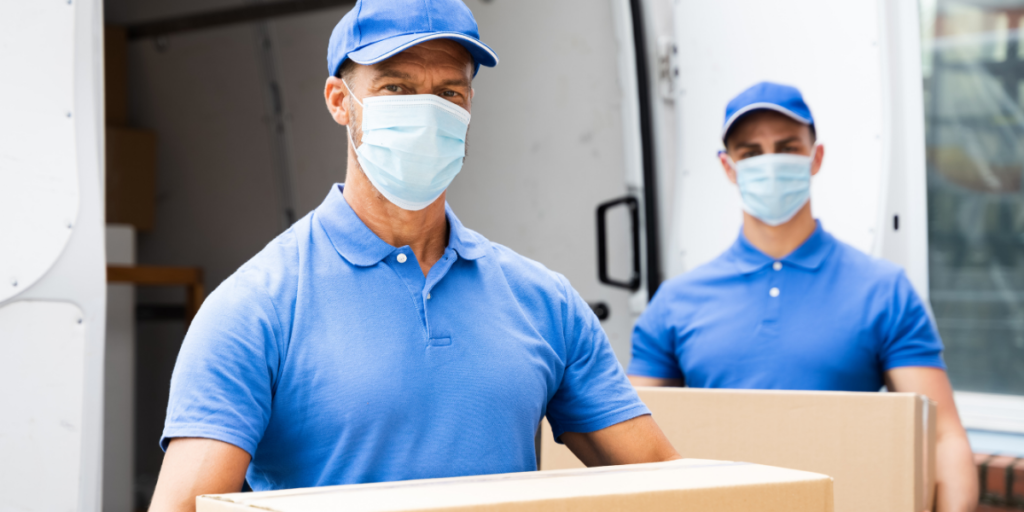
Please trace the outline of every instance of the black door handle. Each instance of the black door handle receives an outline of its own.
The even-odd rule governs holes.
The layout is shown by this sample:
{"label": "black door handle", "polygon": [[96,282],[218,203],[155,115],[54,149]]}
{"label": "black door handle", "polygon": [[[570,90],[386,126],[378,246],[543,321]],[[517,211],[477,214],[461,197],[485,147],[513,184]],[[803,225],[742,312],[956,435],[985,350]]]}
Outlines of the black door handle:
{"label": "black door handle", "polygon": [[[597,222],[598,270],[600,282],[612,286],[624,288],[635,291],[640,288],[640,234],[638,202],[636,198],[629,196],[619,198],[599,204],[596,212]],[[609,275],[607,267],[608,262],[607,253],[606,213],[610,208],[625,204],[629,211],[631,220],[632,236],[633,264],[632,275],[628,281],[613,280]]]}
{"label": "black door handle", "polygon": [[598,320],[603,321],[609,318],[610,314],[610,310],[606,303],[602,302],[598,302],[596,303],[588,303],[588,305],[598,319]]}

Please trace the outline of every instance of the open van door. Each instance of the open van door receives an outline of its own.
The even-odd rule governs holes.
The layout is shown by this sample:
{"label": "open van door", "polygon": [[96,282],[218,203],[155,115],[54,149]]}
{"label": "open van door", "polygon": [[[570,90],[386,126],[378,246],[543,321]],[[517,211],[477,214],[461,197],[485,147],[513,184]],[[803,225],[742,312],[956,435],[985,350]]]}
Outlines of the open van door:
{"label": "open van door", "polygon": [[100,511],[105,292],[102,192],[102,2],[90,0],[0,2],[0,66],[5,76],[0,82],[0,287],[0,389],[0,487],[0,509],[34,511]]}

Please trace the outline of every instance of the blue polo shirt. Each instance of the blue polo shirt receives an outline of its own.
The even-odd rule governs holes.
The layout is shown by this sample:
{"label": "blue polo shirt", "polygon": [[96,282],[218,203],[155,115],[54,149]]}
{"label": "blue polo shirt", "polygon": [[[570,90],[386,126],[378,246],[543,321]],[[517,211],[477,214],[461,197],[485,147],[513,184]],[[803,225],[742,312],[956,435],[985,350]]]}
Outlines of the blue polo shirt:
{"label": "blue polo shirt", "polygon": [[798,249],[778,261],[759,251],[741,234],[731,248],[711,262],[663,284],[636,325],[632,336],[633,357],[628,374],[660,378],[683,378],[687,386],[720,388],[877,391],[884,385],[884,372],[897,367],[916,366],[944,368],[941,342],[923,304],[899,266],[869,256],[834,238],[819,225],[814,233]]}
{"label": "blue polo shirt", "polygon": [[225,281],[207,299],[190,327],[174,368],[162,447],[175,437],[211,438],[238,446],[253,456],[246,477],[253,490],[261,490],[536,470],[534,436],[542,417],[547,415],[556,433],[595,431],[649,412],[628,382],[594,314],[563,277],[464,227],[446,206],[450,235],[445,253],[425,278],[409,246],[394,248],[372,233],[347,204],[338,184],[319,207],[287,230]]}

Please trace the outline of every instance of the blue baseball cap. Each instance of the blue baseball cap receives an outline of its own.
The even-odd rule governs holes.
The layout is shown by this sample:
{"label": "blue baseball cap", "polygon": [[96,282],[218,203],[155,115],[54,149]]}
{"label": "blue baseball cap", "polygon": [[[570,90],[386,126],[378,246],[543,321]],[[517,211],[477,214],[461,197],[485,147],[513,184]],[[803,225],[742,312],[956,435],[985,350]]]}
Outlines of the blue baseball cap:
{"label": "blue baseball cap", "polygon": [[411,47],[433,39],[451,39],[463,45],[473,58],[475,63],[474,77],[481,65],[491,67],[498,63],[498,58],[494,51],[479,40],[478,26],[469,8],[460,0],[359,0],[335,27],[330,39],[327,58],[329,75],[335,76],[346,59],[365,65],[381,62]]}
{"label": "blue baseball cap", "polygon": [[747,89],[731,100],[726,107],[725,121],[722,130],[723,143],[731,127],[743,116],[751,112],[759,110],[772,110],[783,114],[803,124],[813,127],[814,121],[809,108],[805,102],[799,90],[795,87],[769,82],[761,82]]}

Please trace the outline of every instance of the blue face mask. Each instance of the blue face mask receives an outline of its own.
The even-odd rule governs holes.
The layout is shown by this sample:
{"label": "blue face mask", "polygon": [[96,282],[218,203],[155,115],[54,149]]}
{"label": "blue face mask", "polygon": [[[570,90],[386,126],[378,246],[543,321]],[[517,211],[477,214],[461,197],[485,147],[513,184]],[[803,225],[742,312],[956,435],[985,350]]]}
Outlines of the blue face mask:
{"label": "blue face mask", "polygon": [[[786,154],[765,154],[741,160],[738,164],[728,160],[735,171],[744,211],[771,226],[778,226],[792,219],[796,214],[808,201],[810,197],[811,170],[813,156]],[[812,150],[811,155],[815,154],[817,145]]]}
{"label": "blue face mask", "polygon": [[[402,209],[414,211],[421,210],[436,200],[446,189],[461,169],[465,155],[465,141],[471,114],[451,102],[434,95],[405,95],[369,97],[360,102],[353,93],[353,98],[363,107],[361,129],[362,133],[361,144],[355,151],[361,168],[369,180],[384,197]],[[355,146],[349,129],[349,142]]]}

